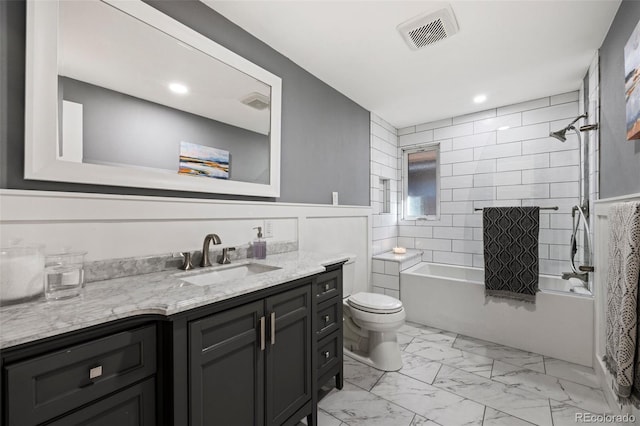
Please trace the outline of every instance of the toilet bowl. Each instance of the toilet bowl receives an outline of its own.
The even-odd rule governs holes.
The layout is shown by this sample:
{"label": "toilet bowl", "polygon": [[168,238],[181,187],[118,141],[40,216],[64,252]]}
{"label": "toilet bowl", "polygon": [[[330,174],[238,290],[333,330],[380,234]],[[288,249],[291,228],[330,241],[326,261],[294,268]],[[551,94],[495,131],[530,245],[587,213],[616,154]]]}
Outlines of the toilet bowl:
{"label": "toilet bowl", "polygon": [[396,332],[405,322],[406,314],[401,301],[389,296],[372,293],[360,292],[344,298],[343,303],[343,316],[344,350],[347,355],[377,369],[385,371],[396,371],[403,367]]}

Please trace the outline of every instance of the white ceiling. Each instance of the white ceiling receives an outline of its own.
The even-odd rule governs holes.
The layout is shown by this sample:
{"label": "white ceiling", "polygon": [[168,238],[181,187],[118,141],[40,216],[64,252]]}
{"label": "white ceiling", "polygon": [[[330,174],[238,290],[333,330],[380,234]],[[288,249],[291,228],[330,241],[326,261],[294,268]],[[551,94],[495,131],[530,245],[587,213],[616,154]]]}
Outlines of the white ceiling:
{"label": "white ceiling", "polygon": [[[300,0],[278,1],[251,1],[203,0],[208,5],[328,84],[398,128],[578,89],[595,52],[601,45],[620,3],[616,0],[497,1],[475,0],[445,2],[423,1],[308,1]],[[438,43],[417,51],[410,50],[396,29],[397,25],[421,13],[436,10],[447,4],[451,5],[460,28],[459,33]],[[472,98],[481,92],[489,97],[483,105],[474,105]]]}
{"label": "white ceiling", "polygon": [[[240,102],[250,94],[256,92],[270,97],[270,87],[250,76],[187,45],[159,30],[103,2],[71,1],[61,1],[59,12],[59,43],[58,70],[61,75],[191,113],[263,134],[269,134],[270,118],[269,109],[257,110]],[[167,88],[172,81],[182,83],[190,89],[187,95],[176,95]]]}

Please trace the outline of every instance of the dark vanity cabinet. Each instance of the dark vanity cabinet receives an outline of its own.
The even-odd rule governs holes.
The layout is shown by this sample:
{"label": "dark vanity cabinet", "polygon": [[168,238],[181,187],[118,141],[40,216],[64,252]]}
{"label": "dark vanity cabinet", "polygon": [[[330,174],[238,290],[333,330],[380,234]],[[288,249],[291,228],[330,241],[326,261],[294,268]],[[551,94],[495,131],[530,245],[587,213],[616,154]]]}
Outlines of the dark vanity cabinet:
{"label": "dark vanity cabinet", "polygon": [[299,411],[307,415],[311,410],[311,282],[307,281],[299,287],[190,322],[189,327],[189,365],[190,425],[281,425]]}
{"label": "dark vanity cabinet", "polygon": [[84,340],[82,335],[76,335],[63,339],[60,346],[55,341],[30,346],[19,352],[10,351],[3,355],[3,423],[9,426],[52,425],[117,425],[156,426],[156,414],[157,332],[155,324],[148,324],[137,327],[110,333],[106,330],[98,334],[109,333],[100,337]]}
{"label": "dark vanity cabinet", "polygon": [[316,276],[314,288],[315,318],[315,338],[317,342],[316,348],[316,383],[318,389],[334,377],[337,389],[342,389],[343,385],[343,329],[342,300],[343,296],[342,285],[342,265],[327,266],[327,272]]}
{"label": "dark vanity cabinet", "polygon": [[337,387],[342,388],[342,265],[327,267],[327,272],[253,292],[167,317],[158,315],[129,318],[10,348],[0,354],[2,376],[0,424],[10,426],[50,425],[135,426],[235,426],[254,425],[258,426],[295,425],[306,416],[310,426],[317,423],[317,389],[335,375]]}

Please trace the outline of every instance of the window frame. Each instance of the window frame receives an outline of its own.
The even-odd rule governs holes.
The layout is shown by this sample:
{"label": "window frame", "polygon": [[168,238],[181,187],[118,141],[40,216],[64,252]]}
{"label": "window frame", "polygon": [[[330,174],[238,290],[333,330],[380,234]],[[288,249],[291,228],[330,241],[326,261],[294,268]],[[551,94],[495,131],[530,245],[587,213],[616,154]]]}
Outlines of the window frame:
{"label": "window frame", "polygon": [[[430,143],[428,144],[424,144],[405,147],[402,148],[402,195],[402,220],[439,220],[440,216],[440,153],[440,143]],[[409,216],[407,213],[408,191],[408,159],[410,154],[426,151],[436,151],[436,215]]]}

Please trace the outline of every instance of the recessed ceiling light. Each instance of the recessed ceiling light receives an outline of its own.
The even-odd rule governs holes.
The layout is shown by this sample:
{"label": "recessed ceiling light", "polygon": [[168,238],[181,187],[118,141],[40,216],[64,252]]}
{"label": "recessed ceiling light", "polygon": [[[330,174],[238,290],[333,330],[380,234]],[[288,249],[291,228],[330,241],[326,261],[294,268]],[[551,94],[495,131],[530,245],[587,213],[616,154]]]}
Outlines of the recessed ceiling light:
{"label": "recessed ceiling light", "polygon": [[483,94],[478,94],[480,95],[476,95],[473,99],[474,103],[478,103],[477,104],[485,102],[487,100],[487,96]]}
{"label": "recessed ceiling light", "polygon": [[189,90],[187,86],[181,83],[173,82],[175,83],[170,83],[168,87],[173,92],[177,94],[187,94]]}
{"label": "recessed ceiling light", "polygon": [[501,130],[506,130],[510,128],[510,126],[502,126],[500,127],[496,130],[503,131]]}

